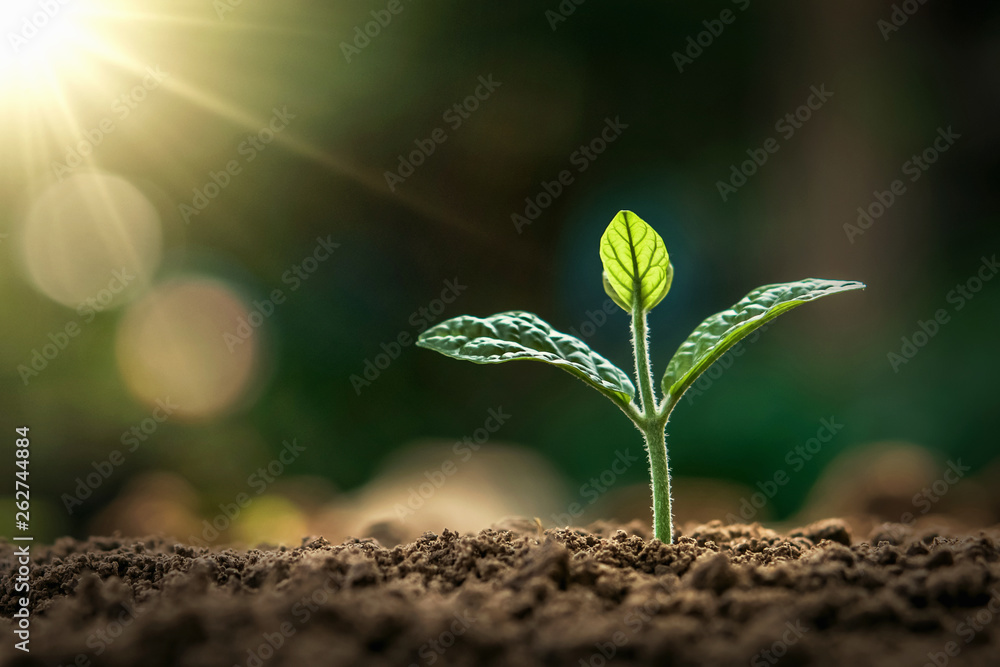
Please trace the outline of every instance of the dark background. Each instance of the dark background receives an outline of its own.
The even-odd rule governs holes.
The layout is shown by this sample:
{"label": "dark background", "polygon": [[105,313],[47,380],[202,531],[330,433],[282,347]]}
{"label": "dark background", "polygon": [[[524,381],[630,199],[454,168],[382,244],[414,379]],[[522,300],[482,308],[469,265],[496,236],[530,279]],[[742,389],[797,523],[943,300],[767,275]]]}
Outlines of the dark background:
{"label": "dark background", "polygon": [[[891,3],[758,2],[582,4],[552,28],[558,3],[410,3],[348,60],[343,49],[386,3],[298,1],[278,4],[243,3],[222,14],[209,2],[93,6],[72,17],[111,49],[88,48],[49,70],[48,87],[30,94],[5,86],[0,173],[0,403],[11,463],[15,425],[31,426],[32,531],[39,537],[164,530],[186,538],[249,487],[248,477],[294,439],[307,448],[241,518],[227,539],[267,540],[307,531],[339,536],[383,515],[453,455],[449,445],[483,426],[488,409],[501,406],[512,418],[436,495],[453,511],[468,510],[481,527],[507,513],[547,518],[589,494],[579,486],[610,468],[618,449],[640,453],[640,435],[606,399],[560,371],[537,363],[476,367],[409,346],[360,393],[351,384],[398,334],[419,332],[410,315],[432,304],[450,279],[468,287],[435,319],[516,309],[532,310],[563,331],[581,328],[604,303],[597,241],[616,211],[631,208],[662,234],[676,271],[672,291],[650,317],[655,380],[690,329],[759,285],[811,277],[863,280],[869,288],[807,306],[778,320],[699,395],[681,402],[667,430],[679,517],[721,518],[779,469],[795,474],[754,518],[783,519],[798,513],[829,463],[841,460],[840,479],[862,478],[882,450],[890,473],[917,460],[932,481],[957,457],[983,479],[996,455],[996,340],[1000,281],[989,281],[958,311],[947,295],[998,251],[996,200],[1000,48],[1000,12],[990,3],[903,2],[914,13],[886,39],[879,25],[895,11]],[[22,238],[33,206],[56,181],[50,166],[155,64],[170,74],[77,169],[122,177],[145,195],[159,214],[160,252],[144,264],[150,276],[101,313],[26,386],[18,367],[78,313],[46,296],[25,266]],[[164,311],[141,353],[159,370],[129,375],[127,322],[164,306],[155,295],[177,282],[215,289],[230,311],[195,290]],[[646,466],[630,467],[581,519],[646,517]],[[617,310],[585,339],[631,374],[627,315]],[[221,337],[276,287],[288,296],[233,358]],[[122,434],[152,415],[155,397],[169,396],[188,409],[169,418],[133,453],[123,447]],[[448,138],[392,193],[383,175],[437,128]],[[781,147],[724,202],[716,185],[771,136]],[[575,180],[520,234],[511,218],[566,168]],[[894,370],[887,357],[941,308],[951,317],[912,359]],[[179,208],[234,158],[243,170],[188,223]],[[117,448],[125,461],[69,514],[63,498]],[[295,117],[251,163],[237,147],[283,107]],[[832,417],[844,427],[798,472],[784,458]],[[609,117],[628,126],[582,174],[571,161],[573,153],[599,135]],[[294,292],[281,276],[314,252],[319,236],[341,245]],[[861,236],[844,231],[897,178],[907,189]],[[502,84],[455,130],[442,114],[475,91],[481,75]],[[940,127],[961,136],[913,183],[903,164],[933,144]],[[806,102],[814,85],[834,94],[789,138],[774,125]],[[675,57],[725,9],[735,18],[679,72]],[[438,530],[450,520],[416,510],[406,525]],[[46,259],[55,275],[91,247]],[[899,491],[905,510],[922,477]],[[827,481],[833,498],[851,491]]]}

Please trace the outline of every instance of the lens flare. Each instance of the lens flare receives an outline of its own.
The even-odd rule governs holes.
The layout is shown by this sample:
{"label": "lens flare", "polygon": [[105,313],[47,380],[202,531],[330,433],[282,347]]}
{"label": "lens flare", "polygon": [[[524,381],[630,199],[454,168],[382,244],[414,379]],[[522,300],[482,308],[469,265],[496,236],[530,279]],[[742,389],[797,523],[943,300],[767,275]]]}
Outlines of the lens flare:
{"label": "lens flare", "polygon": [[21,247],[23,262],[29,280],[38,290],[58,303],[75,308],[86,303],[99,311],[119,305],[147,285],[160,264],[161,230],[159,215],[151,203],[135,186],[116,176],[88,173],[73,176],[49,188],[34,203],[24,220]]}
{"label": "lens flare", "polygon": [[227,346],[224,336],[234,330],[239,320],[248,316],[248,309],[229,287],[213,279],[190,277],[177,279],[157,286],[131,306],[119,325],[116,344],[116,352],[120,372],[127,386],[137,398],[150,405],[166,398],[178,406],[177,413],[181,418],[195,419],[217,416],[239,408],[249,396],[258,376],[260,347],[257,333],[237,345]]}

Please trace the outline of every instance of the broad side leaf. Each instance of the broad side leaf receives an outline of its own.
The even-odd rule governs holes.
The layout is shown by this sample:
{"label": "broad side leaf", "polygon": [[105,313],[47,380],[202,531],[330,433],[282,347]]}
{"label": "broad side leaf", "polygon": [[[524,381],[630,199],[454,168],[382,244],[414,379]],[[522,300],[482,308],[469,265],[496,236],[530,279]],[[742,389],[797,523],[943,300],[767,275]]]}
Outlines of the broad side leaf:
{"label": "broad side leaf", "polygon": [[806,302],[841,292],[866,288],[861,282],[814,279],[806,279],[796,282],[762,286],[752,291],[730,309],[716,314],[704,320],[678,349],[669,363],[662,380],[662,390],[674,400],[678,399],[701,374],[735,344],[765,323]]}
{"label": "broad side leaf", "polygon": [[673,271],[663,240],[653,228],[631,211],[620,211],[608,226],[600,242],[600,253],[604,269],[605,290],[613,297],[617,295],[615,302],[629,312],[634,304],[638,303],[643,311],[649,311],[659,303],[668,292],[672,281]]}
{"label": "broad side leaf", "polygon": [[509,311],[482,318],[463,316],[450,319],[428,329],[418,337],[417,345],[454,358],[482,364],[502,363],[519,359],[536,360],[560,367],[594,387],[616,402],[627,405],[635,394],[634,386],[625,373],[575,337],[556,331],[547,323],[532,313],[521,311]]}

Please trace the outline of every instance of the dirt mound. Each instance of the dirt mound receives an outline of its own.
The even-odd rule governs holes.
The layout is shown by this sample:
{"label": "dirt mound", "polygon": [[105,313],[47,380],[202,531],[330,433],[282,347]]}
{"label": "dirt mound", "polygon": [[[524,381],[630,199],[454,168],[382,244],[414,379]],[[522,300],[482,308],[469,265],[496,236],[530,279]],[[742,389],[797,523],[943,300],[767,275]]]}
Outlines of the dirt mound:
{"label": "dirt mound", "polygon": [[[207,665],[364,665],[368,666],[451,665],[825,665],[996,665],[1000,663],[1000,538],[995,531],[968,537],[915,533],[906,526],[884,526],[856,545],[843,522],[827,521],[781,535],[758,526],[709,524],[691,528],[672,546],[653,541],[639,524],[539,531],[526,522],[467,536],[448,531],[386,550],[373,540],[355,540],[334,546],[320,538],[293,549],[212,550],[175,544],[163,539],[93,538],[84,542],[67,539],[33,549],[31,653],[16,651],[11,627],[0,650],[3,665]],[[0,543],[2,623],[9,626],[17,609],[15,544]]]}

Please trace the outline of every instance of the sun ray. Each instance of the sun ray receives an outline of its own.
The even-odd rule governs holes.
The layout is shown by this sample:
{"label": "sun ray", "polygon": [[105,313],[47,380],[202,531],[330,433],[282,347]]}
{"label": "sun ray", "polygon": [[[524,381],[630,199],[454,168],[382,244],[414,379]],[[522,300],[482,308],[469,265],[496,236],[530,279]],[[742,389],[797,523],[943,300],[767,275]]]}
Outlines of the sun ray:
{"label": "sun ray", "polygon": [[[58,50],[52,54],[52,62],[39,64],[37,69],[25,75],[34,89],[32,96],[5,95],[21,108],[18,136],[28,187],[33,190],[43,186],[47,172],[46,136],[63,136],[70,145],[84,130],[71,97],[84,87],[91,92],[112,87],[121,74],[141,75],[150,65],[140,60],[135,45],[136,35],[118,30],[119,25],[163,26],[170,29],[234,31],[254,31],[282,36],[319,36],[329,34],[315,29],[297,29],[286,25],[262,24],[236,20],[216,21],[175,11],[137,10],[109,0],[79,0],[73,19],[79,22],[65,28],[66,40],[56,45],[45,44]],[[275,143],[294,154],[318,164],[333,174],[356,184],[372,194],[413,212],[429,223],[445,226],[481,243],[488,243],[502,252],[523,253],[524,249],[485,231],[488,227],[455,213],[445,205],[430,202],[413,191],[391,193],[387,187],[381,169],[362,165],[336,155],[293,128],[275,136]],[[268,124],[247,102],[237,103],[178,74],[161,82],[166,93],[252,134]],[[91,168],[100,164],[96,155],[87,155],[84,163]],[[66,88],[69,82],[75,87],[71,92]]]}

